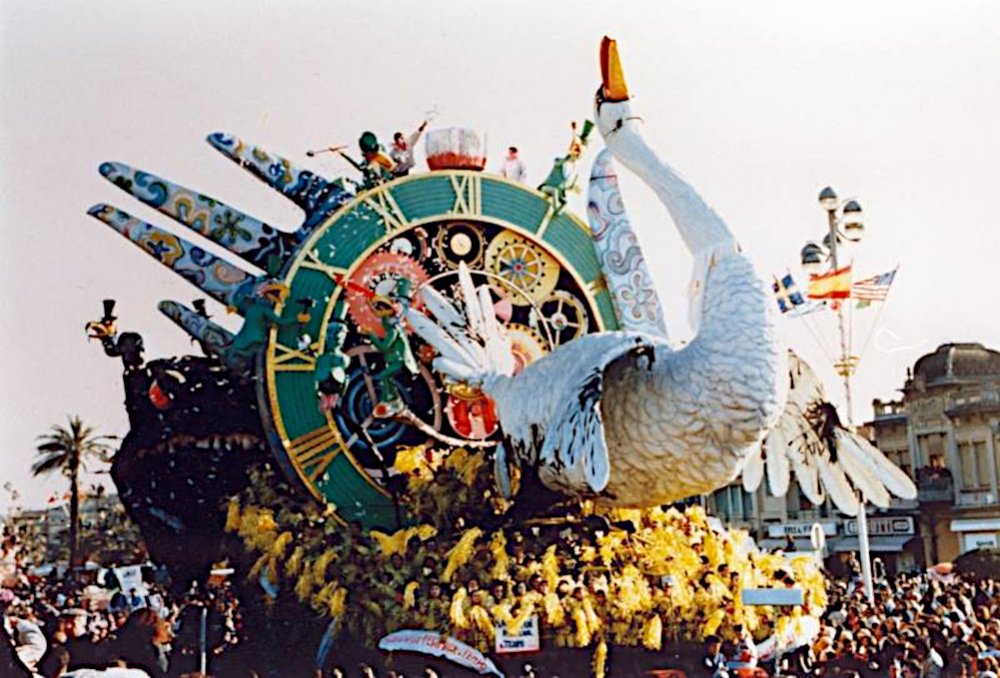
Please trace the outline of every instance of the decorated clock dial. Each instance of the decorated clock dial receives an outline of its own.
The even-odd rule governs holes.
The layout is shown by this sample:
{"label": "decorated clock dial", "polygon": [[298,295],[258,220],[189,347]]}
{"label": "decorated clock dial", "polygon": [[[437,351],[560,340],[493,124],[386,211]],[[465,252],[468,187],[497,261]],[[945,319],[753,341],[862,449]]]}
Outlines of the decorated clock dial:
{"label": "decorated clock dial", "polygon": [[406,307],[423,307],[422,292],[430,286],[453,299],[458,292],[458,267],[468,266],[477,285],[488,283],[499,317],[512,341],[517,363],[523,366],[582,334],[616,327],[613,312],[587,228],[567,211],[556,211],[544,196],[525,187],[481,172],[446,170],[399,179],[357,196],[313,232],[286,269],[285,280],[290,289],[282,314],[309,310],[310,322],[274,327],[266,349],[261,395],[267,414],[271,443],[287,472],[319,499],[330,504],[340,520],[359,520],[367,527],[392,528],[409,521],[397,491],[403,480],[392,467],[399,450],[417,445],[445,452],[461,447],[487,455],[502,436],[492,401],[477,391],[447,383],[432,367],[434,351],[411,333],[401,315]]}

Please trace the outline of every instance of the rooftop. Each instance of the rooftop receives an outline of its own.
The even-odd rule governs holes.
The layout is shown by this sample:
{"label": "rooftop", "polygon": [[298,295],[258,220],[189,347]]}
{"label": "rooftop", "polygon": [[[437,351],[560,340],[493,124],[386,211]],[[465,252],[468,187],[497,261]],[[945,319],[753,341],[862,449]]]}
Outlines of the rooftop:
{"label": "rooftop", "polygon": [[922,380],[925,385],[932,386],[938,383],[950,383],[958,380],[979,379],[990,377],[1000,378],[1000,352],[985,347],[978,343],[948,343],[940,346],[933,352],[918,359],[914,368],[914,379],[918,381]]}

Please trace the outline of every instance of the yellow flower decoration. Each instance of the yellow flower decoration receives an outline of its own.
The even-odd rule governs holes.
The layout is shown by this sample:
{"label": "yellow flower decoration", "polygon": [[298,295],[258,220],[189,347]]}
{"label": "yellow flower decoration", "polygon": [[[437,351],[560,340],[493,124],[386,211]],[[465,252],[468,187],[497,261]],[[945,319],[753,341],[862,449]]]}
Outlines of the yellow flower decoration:
{"label": "yellow flower decoration", "polygon": [[459,541],[449,553],[446,567],[441,579],[446,582],[450,582],[456,570],[466,564],[471,557],[476,540],[481,536],[482,532],[481,528],[471,528],[465,532]]}
{"label": "yellow flower decoration", "polygon": [[651,650],[660,650],[662,646],[662,621],[659,615],[654,615],[645,622],[642,632],[642,641],[644,648]]}

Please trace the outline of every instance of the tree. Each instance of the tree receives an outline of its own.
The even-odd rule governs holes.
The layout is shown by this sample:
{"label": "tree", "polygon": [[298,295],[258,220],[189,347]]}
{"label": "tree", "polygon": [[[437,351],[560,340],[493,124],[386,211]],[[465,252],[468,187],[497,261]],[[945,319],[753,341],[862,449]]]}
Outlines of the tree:
{"label": "tree", "polygon": [[972,579],[984,580],[1000,578],[1000,549],[994,548],[978,548],[960,555],[954,562],[955,569],[959,574]]}
{"label": "tree", "polygon": [[70,480],[69,562],[71,567],[78,564],[79,536],[80,519],[79,512],[79,474],[81,469],[85,470],[87,460],[93,458],[108,461],[112,451],[109,444],[116,436],[99,435],[89,426],[84,425],[79,416],[69,417],[69,428],[54,424],[49,433],[39,436],[38,457],[31,467],[34,476],[40,476],[59,471]]}

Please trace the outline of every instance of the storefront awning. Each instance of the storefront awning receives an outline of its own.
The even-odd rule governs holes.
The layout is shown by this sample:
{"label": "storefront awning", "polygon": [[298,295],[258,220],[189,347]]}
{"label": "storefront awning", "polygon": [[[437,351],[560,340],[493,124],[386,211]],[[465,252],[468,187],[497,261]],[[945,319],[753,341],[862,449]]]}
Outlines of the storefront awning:
{"label": "storefront awning", "polygon": [[[904,536],[874,536],[870,538],[870,551],[877,553],[886,553],[901,552],[910,541],[916,538],[913,534]],[[851,537],[845,537],[835,540],[831,540],[830,547],[831,551],[836,552],[843,552],[860,551],[857,537],[853,536]]]}
{"label": "storefront awning", "polygon": [[985,519],[968,519],[952,520],[950,524],[950,528],[952,532],[983,532],[1000,531],[1000,519],[983,518]]}

